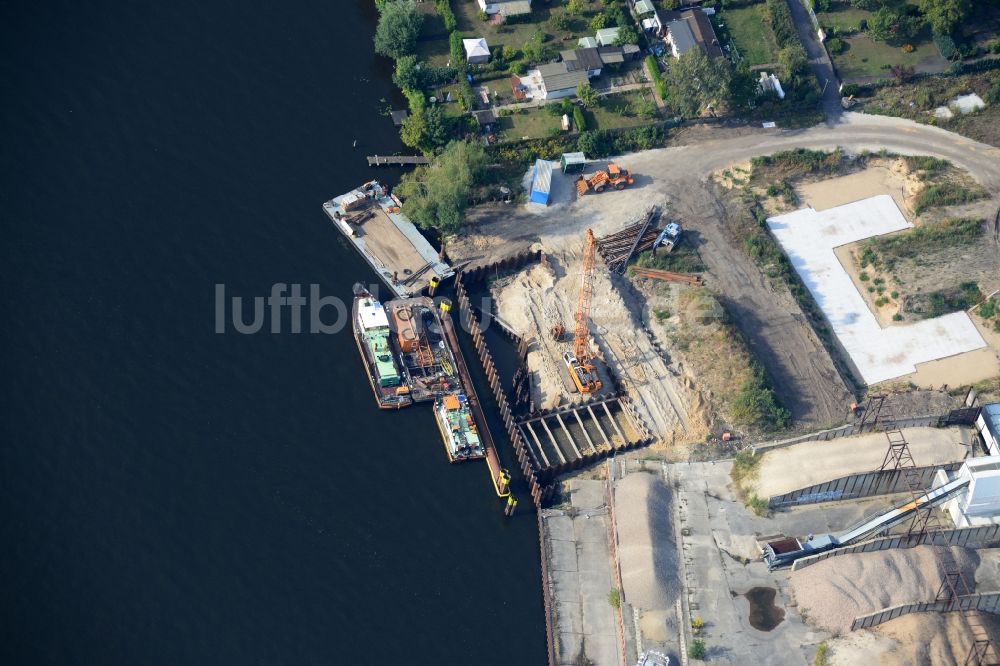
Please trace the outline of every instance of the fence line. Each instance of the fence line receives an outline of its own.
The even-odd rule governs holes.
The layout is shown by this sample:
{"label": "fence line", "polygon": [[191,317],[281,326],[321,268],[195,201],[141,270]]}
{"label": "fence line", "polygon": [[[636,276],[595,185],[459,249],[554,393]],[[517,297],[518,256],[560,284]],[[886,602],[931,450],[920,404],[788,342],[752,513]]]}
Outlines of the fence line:
{"label": "fence line", "polygon": [[820,562],[829,558],[844,555],[912,547],[923,545],[958,546],[973,548],[992,547],[1000,538],[1000,525],[987,525],[985,526],[926,532],[918,538],[905,534],[873,539],[857,544],[836,549],[797,560],[792,565],[793,572]]}

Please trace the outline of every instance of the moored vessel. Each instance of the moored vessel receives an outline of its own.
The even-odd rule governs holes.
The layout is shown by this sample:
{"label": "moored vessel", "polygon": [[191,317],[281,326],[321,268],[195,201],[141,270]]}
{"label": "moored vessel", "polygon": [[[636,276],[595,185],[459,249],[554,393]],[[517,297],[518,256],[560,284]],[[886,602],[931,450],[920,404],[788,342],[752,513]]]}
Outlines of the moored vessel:
{"label": "moored vessel", "polygon": [[476,459],[485,457],[485,450],[475,421],[471,413],[466,395],[459,393],[442,396],[435,401],[434,412],[449,460],[453,462]]}
{"label": "moored vessel", "polygon": [[376,298],[360,285],[355,285],[354,290],[355,294],[352,312],[352,323],[356,342],[378,405],[383,409],[398,409],[413,404],[409,386],[405,383],[392,339],[392,335],[386,310]]}

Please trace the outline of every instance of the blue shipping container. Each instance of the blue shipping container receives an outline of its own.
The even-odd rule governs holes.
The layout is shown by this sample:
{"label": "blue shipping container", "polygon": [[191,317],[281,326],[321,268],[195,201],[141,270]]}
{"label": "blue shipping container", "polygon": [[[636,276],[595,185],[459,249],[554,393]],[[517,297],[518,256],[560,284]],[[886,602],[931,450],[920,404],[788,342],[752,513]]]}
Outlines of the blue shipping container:
{"label": "blue shipping container", "polygon": [[552,176],[552,163],[544,160],[538,159],[535,164],[531,187],[530,198],[531,202],[547,205],[549,200]]}

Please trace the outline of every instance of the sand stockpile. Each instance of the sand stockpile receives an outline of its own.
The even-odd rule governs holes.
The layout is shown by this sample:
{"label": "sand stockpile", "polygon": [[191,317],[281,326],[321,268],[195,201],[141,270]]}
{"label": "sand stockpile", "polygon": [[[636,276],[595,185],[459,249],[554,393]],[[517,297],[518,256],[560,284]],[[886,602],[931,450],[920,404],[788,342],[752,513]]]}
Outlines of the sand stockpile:
{"label": "sand stockpile", "polygon": [[[881,657],[881,664],[924,664],[936,666],[963,666],[972,646],[972,638],[960,613],[917,613],[901,617],[879,626],[876,632],[894,639],[898,646]],[[996,620],[987,613],[980,617],[987,625],[987,632],[996,637]]]}
{"label": "sand stockpile", "polygon": [[660,476],[648,473],[632,473],[615,484],[615,517],[619,540],[618,551],[625,601],[644,610],[673,609],[678,593],[676,546],[669,519],[669,490]]}
{"label": "sand stockpile", "polygon": [[942,580],[935,550],[950,551],[955,563],[966,574],[966,580],[973,581],[979,561],[977,553],[971,549],[921,546],[912,549],[894,550],[833,557],[791,574],[794,595],[799,607],[807,616],[809,622],[834,633],[847,633],[856,617],[901,604],[934,600]]}

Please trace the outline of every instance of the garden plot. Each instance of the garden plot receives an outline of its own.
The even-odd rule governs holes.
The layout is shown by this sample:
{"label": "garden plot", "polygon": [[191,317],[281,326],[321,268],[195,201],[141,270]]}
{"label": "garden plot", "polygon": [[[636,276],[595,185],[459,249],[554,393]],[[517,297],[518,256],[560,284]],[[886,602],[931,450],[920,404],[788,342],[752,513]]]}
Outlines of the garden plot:
{"label": "garden plot", "polygon": [[822,211],[809,208],[767,219],[770,229],[830,323],[836,336],[865,383],[873,384],[915,373],[917,364],[949,357],[985,347],[986,343],[967,314],[958,312],[908,325],[881,327],[847,272],[834,253],[836,247],[911,227],[889,195],[880,195]]}

